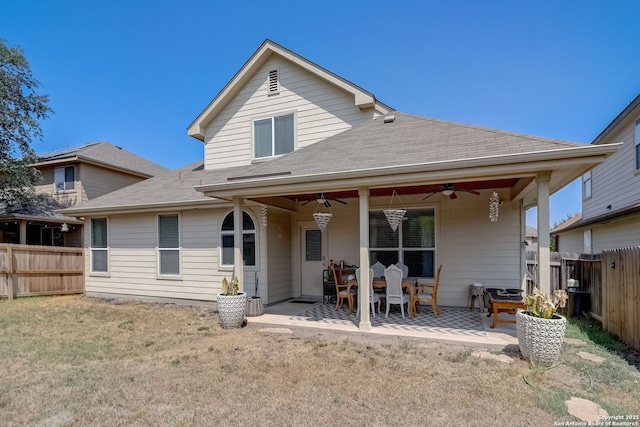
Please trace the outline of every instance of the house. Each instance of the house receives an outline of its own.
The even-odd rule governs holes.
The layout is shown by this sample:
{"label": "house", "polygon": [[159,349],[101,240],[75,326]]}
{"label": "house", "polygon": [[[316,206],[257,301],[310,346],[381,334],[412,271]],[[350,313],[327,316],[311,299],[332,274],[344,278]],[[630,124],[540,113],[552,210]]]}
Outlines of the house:
{"label": "house", "polygon": [[622,142],[622,147],[614,154],[582,176],[582,213],[555,228],[551,234],[557,236],[559,250],[564,252],[591,253],[597,254],[604,250],[636,246],[640,245],[640,94],[627,107],[623,109],[603,131],[592,141],[591,146],[605,146]]}
{"label": "house", "polygon": [[81,202],[94,199],[105,194],[157,175],[165,173],[168,169],[108,142],[96,142],[39,154],[39,161],[34,165],[42,174],[43,182],[36,187],[36,193],[44,196],[39,204],[18,212],[0,214],[0,243],[11,243],[37,245],[82,247],[82,220],[74,217],[67,217],[55,211],[59,209],[76,205]]}
{"label": "house", "polygon": [[527,246],[527,250],[533,251],[537,251],[537,248],[538,236],[536,227],[526,226],[525,237],[525,245]]}
{"label": "house", "polygon": [[[440,305],[465,306],[469,284],[477,280],[496,287],[520,287],[526,275],[525,209],[537,204],[542,265],[549,266],[549,196],[616,151],[617,145],[592,146],[417,116],[396,111],[367,91],[274,42],[267,39],[188,127],[188,134],[204,144],[204,160],[64,210],[65,215],[84,216],[90,226],[85,230],[87,295],[215,300],[223,279],[238,276],[244,290],[271,303],[297,297],[321,297],[323,273],[331,259],[357,265],[403,261],[421,282],[432,283],[437,265],[444,265],[439,297]],[[386,208],[406,208],[406,215],[393,232],[383,212]],[[324,232],[314,219],[314,214],[332,214]],[[365,303],[361,312],[361,329],[370,328],[369,309]],[[369,273],[365,268],[361,277],[365,282]],[[366,286],[360,296],[368,300]]]}

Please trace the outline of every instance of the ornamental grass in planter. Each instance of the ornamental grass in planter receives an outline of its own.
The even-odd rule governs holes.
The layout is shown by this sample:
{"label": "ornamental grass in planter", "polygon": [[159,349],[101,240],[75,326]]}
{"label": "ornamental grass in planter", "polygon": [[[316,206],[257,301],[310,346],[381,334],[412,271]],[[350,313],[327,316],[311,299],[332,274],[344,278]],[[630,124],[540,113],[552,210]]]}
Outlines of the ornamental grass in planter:
{"label": "ornamental grass in planter", "polygon": [[533,294],[525,296],[524,300],[527,310],[519,310],[516,315],[517,333],[520,350],[523,357],[530,359],[534,366],[550,366],[559,358],[566,329],[566,318],[556,313],[558,309],[565,307],[568,296],[565,290],[555,290],[553,301],[548,294],[543,294],[535,287]]}
{"label": "ornamental grass in planter", "polygon": [[244,320],[247,301],[247,296],[245,292],[239,292],[239,279],[236,277],[230,284],[225,277],[222,283],[222,293],[219,293],[217,301],[219,318],[223,329],[232,329],[242,327]]}

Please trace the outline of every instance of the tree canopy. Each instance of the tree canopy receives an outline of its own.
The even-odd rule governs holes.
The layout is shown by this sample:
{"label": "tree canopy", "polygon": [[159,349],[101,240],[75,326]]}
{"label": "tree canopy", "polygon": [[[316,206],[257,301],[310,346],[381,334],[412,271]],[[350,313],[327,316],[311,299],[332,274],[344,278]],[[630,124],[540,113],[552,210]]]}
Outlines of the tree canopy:
{"label": "tree canopy", "polygon": [[29,166],[37,162],[37,157],[30,144],[36,139],[43,139],[39,121],[46,118],[52,111],[48,104],[48,96],[35,93],[40,84],[33,76],[28,62],[25,57],[23,50],[18,47],[7,47],[5,40],[0,38],[0,201],[9,212],[26,207],[35,198],[35,187],[42,179],[40,172]]}

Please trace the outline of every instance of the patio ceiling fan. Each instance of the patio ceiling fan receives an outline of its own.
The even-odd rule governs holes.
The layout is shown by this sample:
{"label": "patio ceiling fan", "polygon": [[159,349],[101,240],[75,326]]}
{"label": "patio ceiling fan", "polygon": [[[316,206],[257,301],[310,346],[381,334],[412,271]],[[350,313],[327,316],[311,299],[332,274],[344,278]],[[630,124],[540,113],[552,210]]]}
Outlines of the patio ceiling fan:
{"label": "patio ceiling fan", "polygon": [[[346,205],[347,203],[341,200],[335,198],[329,197],[323,192],[319,192],[321,193],[316,193],[317,197],[316,202],[320,204],[324,204],[327,208],[331,206],[329,201],[335,201],[342,204]],[[313,200],[308,200],[301,204],[304,205],[308,204],[308,203]]]}
{"label": "patio ceiling fan", "polygon": [[448,183],[450,184],[443,184],[438,188],[426,191],[428,195],[422,200],[425,200],[432,195],[439,192],[446,196],[449,196],[451,200],[457,198],[456,192],[465,192],[470,193],[475,195],[479,195],[480,193],[474,190],[458,187],[454,184]]}

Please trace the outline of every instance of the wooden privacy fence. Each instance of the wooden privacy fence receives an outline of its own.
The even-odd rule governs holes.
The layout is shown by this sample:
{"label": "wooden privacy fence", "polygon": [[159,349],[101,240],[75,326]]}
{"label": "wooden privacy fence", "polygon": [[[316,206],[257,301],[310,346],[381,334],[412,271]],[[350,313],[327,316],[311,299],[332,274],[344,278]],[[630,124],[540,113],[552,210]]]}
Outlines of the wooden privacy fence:
{"label": "wooden privacy fence", "polygon": [[[566,253],[550,252],[550,259],[551,291],[561,289],[566,289],[566,283],[568,278],[574,278],[575,260],[579,259],[577,253]],[[531,294],[534,287],[538,287],[538,270],[537,251],[527,251],[527,268],[528,276],[526,293]]]}
{"label": "wooden privacy fence", "polygon": [[[591,314],[600,321],[602,314],[602,296],[601,265],[600,254],[588,254],[566,253],[550,252],[551,291],[562,289],[567,290],[567,283],[568,279],[574,279],[578,280],[581,291],[586,291],[590,293],[591,303]],[[538,266],[537,265],[537,252],[533,251],[527,251],[527,266],[528,276],[526,292],[530,294],[537,285]]]}
{"label": "wooden privacy fence", "polygon": [[45,295],[52,295],[84,293],[84,261],[83,248],[71,248],[2,244],[0,248],[0,298],[12,299],[15,297]]}
{"label": "wooden privacy fence", "polygon": [[575,267],[572,278],[578,279],[581,291],[589,292],[590,296],[591,307],[590,314],[599,321],[602,321],[603,311],[602,263],[601,254],[581,254],[579,260],[575,261]]}
{"label": "wooden privacy fence", "polygon": [[602,251],[602,267],[603,325],[604,329],[617,335],[628,345],[640,350],[640,247]]}

